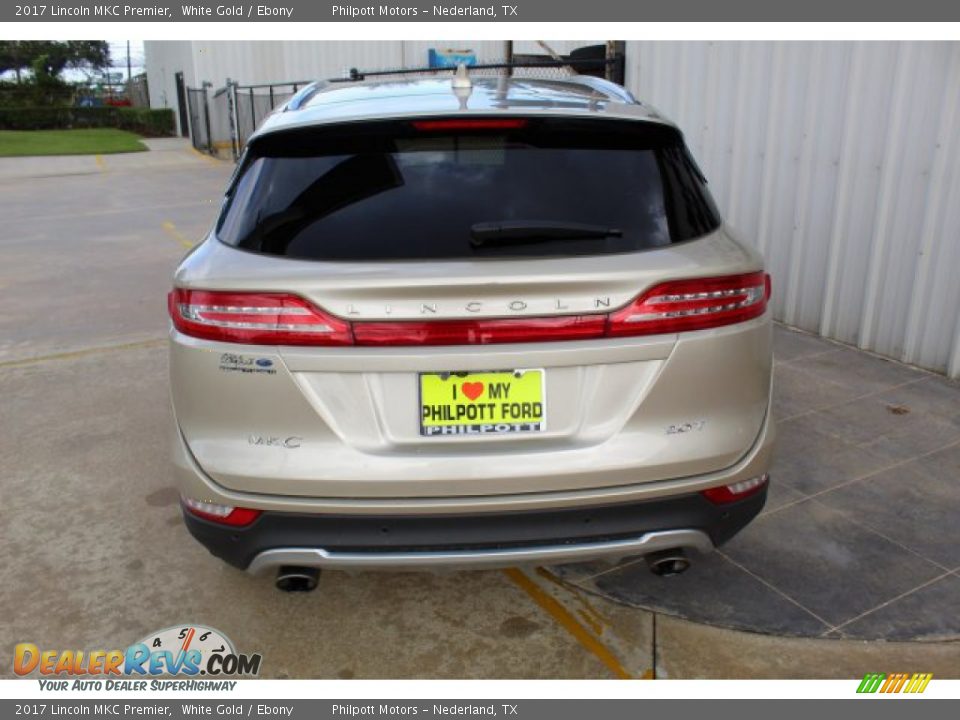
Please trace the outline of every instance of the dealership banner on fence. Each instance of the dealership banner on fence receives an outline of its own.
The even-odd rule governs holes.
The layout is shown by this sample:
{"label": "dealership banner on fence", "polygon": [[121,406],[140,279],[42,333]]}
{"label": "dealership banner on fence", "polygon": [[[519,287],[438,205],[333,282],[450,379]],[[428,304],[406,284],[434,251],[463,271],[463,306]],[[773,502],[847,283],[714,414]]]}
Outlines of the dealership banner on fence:
{"label": "dealership banner on fence", "polygon": [[685,0],[678,2],[651,0],[479,0],[472,2],[444,0],[406,1],[381,3],[365,0],[330,2],[323,0],[263,0],[259,2],[173,2],[162,0],[130,0],[120,4],[91,0],[64,0],[57,2],[3,4],[0,8],[0,22],[265,22],[563,22],[668,22],[696,20],[703,22],[777,21],[782,22],[817,21],[850,22],[943,22],[960,20],[960,3],[941,0],[916,0],[906,3],[896,0],[808,0],[802,3],[778,3],[767,0]]}

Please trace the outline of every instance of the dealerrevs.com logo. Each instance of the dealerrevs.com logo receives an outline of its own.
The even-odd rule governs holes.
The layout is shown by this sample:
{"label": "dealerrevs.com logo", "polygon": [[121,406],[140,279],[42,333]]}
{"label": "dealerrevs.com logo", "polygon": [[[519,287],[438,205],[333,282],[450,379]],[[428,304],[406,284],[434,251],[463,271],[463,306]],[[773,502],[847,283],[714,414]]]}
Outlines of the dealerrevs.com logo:
{"label": "dealerrevs.com logo", "polygon": [[[201,625],[187,624],[167,628],[151,634],[124,649],[64,650],[39,648],[35,643],[18,643],[14,651],[14,671],[17,676],[65,677],[74,679],[74,683],[51,681],[49,689],[147,689],[145,682],[133,684],[111,678],[127,678],[168,676],[195,678],[199,676],[214,678],[252,677],[259,674],[262,657],[260,653],[246,654],[236,652],[233,644],[221,631]],[[97,687],[102,681],[108,683],[110,687]],[[81,678],[96,683],[80,683]]]}

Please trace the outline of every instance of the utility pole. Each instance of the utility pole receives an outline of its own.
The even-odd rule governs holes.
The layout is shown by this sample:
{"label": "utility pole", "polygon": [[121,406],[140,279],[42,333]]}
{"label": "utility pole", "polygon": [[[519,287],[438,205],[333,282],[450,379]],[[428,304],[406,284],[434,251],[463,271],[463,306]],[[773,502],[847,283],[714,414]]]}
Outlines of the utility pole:
{"label": "utility pole", "polygon": [[132,78],[132,70],[130,50],[130,42],[128,39],[126,42],[127,67],[128,79],[128,83]]}

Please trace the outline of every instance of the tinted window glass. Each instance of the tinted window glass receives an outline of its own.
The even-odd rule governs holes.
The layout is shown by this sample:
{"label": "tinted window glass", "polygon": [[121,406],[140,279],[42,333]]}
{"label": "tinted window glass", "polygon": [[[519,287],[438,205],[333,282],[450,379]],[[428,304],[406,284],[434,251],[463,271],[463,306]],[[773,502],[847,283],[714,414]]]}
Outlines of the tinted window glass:
{"label": "tinted window glass", "polygon": [[675,130],[654,124],[531,119],[521,128],[419,132],[408,123],[379,123],[267,136],[251,147],[231,191],[217,230],[220,240],[247,250],[290,257],[332,260],[418,259],[478,257],[536,257],[629,252],[658,247],[700,236],[716,228],[720,221],[701,176]]}

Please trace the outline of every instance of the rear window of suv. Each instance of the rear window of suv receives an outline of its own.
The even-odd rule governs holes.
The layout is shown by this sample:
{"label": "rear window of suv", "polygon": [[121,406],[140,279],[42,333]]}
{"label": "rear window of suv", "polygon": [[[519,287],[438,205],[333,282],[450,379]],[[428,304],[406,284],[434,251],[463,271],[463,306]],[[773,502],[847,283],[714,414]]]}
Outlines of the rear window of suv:
{"label": "rear window of suv", "polygon": [[459,118],[334,125],[265,135],[251,144],[232,183],[216,231],[221,241],[241,249],[277,256],[322,260],[409,260],[493,257],[548,257],[635,252],[693,239],[715,230],[721,221],[704,179],[675,128],[649,122],[521,118],[492,121]]}

